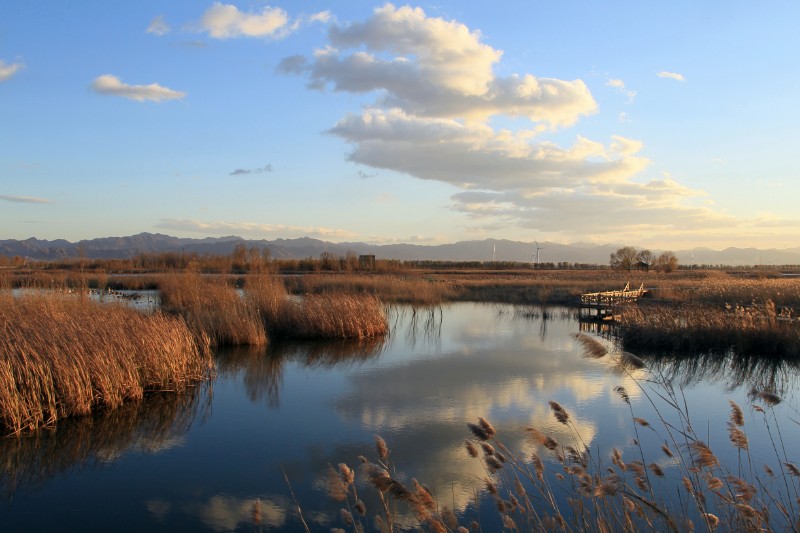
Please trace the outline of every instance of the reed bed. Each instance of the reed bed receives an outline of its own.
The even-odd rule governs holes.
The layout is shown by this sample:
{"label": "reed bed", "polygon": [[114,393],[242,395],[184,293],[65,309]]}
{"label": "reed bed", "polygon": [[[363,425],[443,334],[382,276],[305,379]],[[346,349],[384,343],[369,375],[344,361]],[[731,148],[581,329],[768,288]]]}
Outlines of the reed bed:
{"label": "reed bed", "polygon": [[55,294],[14,297],[6,292],[0,296],[0,424],[8,431],[16,434],[43,426],[52,426],[61,418],[90,414],[93,410],[119,408],[125,401],[141,399],[147,391],[182,390],[208,377],[211,365],[207,338],[193,334],[182,319],[158,313],[147,315],[122,306],[96,303],[79,297]]}
{"label": "reed bed", "polygon": [[385,335],[390,329],[380,299],[369,295],[323,294],[306,296],[300,301],[290,301],[284,309],[278,325],[284,336],[309,339],[330,339],[367,338]]}
{"label": "reed bed", "polygon": [[[633,379],[641,400],[651,405],[658,419],[649,421],[636,416],[630,393],[623,387],[614,388],[623,416],[629,418],[635,437],[630,447],[632,456],[627,457],[617,448],[605,450],[590,449],[568,409],[554,401],[547,402],[556,426],[519,428],[527,434],[520,451],[504,445],[504,434],[483,417],[469,424],[463,453],[481,464],[484,476],[476,490],[475,504],[459,516],[451,511],[429,489],[398,467],[385,441],[376,435],[376,460],[359,457],[360,475],[345,463],[327,469],[328,495],[342,504],[339,531],[362,531],[374,524],[382,531],[403,531],[399,516],[414,516],[421,531],[565,531],[569,532],[710,531],[797,531],[800,526],[800,469],[787,453],[774,410],[782,399],[770,390],[752,390],[749,416],[732,400],[728,419],[715,421],[727,427],[728,444],[716,442],[713,448],[695,430],[684,398],[669,381],[643,369],[645,363],[634,356],[611,352],[594,338],[579,333],[576,340],[583,345],[587,358],[610,358],[621,374]],[[773,458],[751,455],[748,431],[768,432],[775,452]],[[498,512],[497,518],[475,512],[487,498]],[[733,463],[727,464],[714,452],[721,446],[731,446]],[[364,502],[373,491],[378,497],[368,509]],[[550,434],[554,427],[562,427],[557,440]]]}
{"label": "reed bed", "polygon": [[448,279],[430,275],[419,274],[415,275],[376,274],[315,274],[313,275],[299,276],[287,279],[288,290],[296,294],[315,294],[338,293],[354,295],[361,294],[372,295],[387,303],[399,303],[428,306],[458,299],[458,287]]}
{"label": "reed bed", "polygon": [[732,349],[739,355],[754,354],[795,358],[800,357],[800,325],[786,313],[782,315],[770,299],[763,304],[746,306],[715,306],[699,304],[684,304],[677,306],[630,306],[624,309],[618,319],[620,325],[619,334],[625,347],[645,350],[660,349],[671,352],[686,351],[693,353],[708,351],[725,352]]}
{"label": "reed bed", "polygon": [[159,283],[162,311],[182,316],[197,338],[208,336],[214,345],[263,345],[267,343],[267,337],[257,309],[241,296],[237,290],[222,277],[205,277],[195,272],[164,275]]}
{"label": "reed bed", "polygon": [[388,322],[381,301],[371,294],[359,293],[350,293],[346,294],[325,292],[289,298],[283,280],[274,276],[261,274],[247,278],[244,291],[245,298],[259,313],[268,332],[276,337],[310,339],[355,339],[383,336],[389,331]]}

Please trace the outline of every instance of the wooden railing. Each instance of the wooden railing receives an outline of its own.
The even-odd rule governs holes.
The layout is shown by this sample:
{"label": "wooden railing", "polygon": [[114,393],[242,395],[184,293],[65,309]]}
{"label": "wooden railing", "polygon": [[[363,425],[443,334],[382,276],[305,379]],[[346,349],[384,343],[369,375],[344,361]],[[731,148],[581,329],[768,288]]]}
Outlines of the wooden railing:
{"label": "wooden railing", "polygon": [[622,291],[610,291],[591,293],[585,293],[581,295],[581,305],[586,306],[600,307],[611,306],[632,302],[643,296],[646,291],[643,284],[636,290],[630,290],[629,282]]}

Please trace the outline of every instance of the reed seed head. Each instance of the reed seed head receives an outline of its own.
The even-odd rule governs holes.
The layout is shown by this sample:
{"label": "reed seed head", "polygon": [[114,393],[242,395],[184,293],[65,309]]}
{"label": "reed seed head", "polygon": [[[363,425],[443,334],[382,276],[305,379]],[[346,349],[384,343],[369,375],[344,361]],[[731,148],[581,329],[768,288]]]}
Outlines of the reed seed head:
{"label": "reed seed head", "polygon": [[767,404],[768,406],[773,407],[778,404],[783,400],[775,394],[768,391],[759,391],[755,389],[751,389],[751,394],[759,398]]}
{"label": "reed seed head", "polygon": [[549,436],[545,435],[535,428],[528,428],[529,433],[530,432],[532,437],[537,443],[551,451],[555,450],[559,446],[557,442]]}
{"label": "reed seed head", "polygon": [[378,435],[374,436],[377,452],[379,457],[383,460],[387,459],[389,454],[389,450],[387,445],[383,438]]}
{"label": "reed seed head", "polygon": [[549,403],[555,417],[559,422],[565,425],[569,424],[569,415],[560,404],[556,402],[551,400]]}
{"label": "reed seed head", "polygon": [[711,529],[714,529],[718,527],[719,523],[719,519],[716,515],[709,513],[703,513],[703,516],[706,522]]}
{"label": "reed seed head", "polygon": [[470,457],[474,458],[478,457],[478,451],[475,445],[469,440],[465,440],[465,447]]}
{"label": "reed seed head", "polygon": [[658,477],[664,477],[664,473],[661,467],[656,463],[651,463],[649,466],[650,470]]}
{"label": "reed seed head", "polygon": [[719,465],[719,461],[708,446],[703,441],[696,441],[691,444],[692,452],[693,450],[695,462],[701,467],[711,468]]}
{"label": "reed seed head", "polygon": [[476,438],[482,441],[486,441],[491,438],[484,428],[476,424],[468,423],[467,425],[469,429]]}
{"label": "reed seed head", "polygon": [[630,399],[628,394],[625,388],[621,386],[617,386],[614,390],[626,404],[630,405]]}
{"label": "reed seed head", "polygon": [[490,438],[496,434],[495,428],[483,417],[479,417],[478,421],[480,426],[482,427]]}
{"label": "reed seed head", "polygon": [[744,424],[744,415],[742,409],[732,400],[728,400],[731,407],[730,421],[737,426],[742,427]]}

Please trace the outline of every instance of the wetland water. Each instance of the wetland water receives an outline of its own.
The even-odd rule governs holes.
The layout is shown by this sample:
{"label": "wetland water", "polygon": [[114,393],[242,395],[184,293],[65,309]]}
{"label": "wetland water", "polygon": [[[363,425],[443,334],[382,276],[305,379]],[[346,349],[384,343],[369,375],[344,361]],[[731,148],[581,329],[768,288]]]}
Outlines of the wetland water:
{"label": "wetland water", "polygon": [[[585,358],[583,346],[573,337],[581,328],[570,310],[549,308],[550,319],[511,306],[459,303],[429,312],[396,307],[391,313],[392,332],[386,339],[351,342],[277,344],[265,349],[225,349],[218,352],[216,378],[187,394],[155,396],[113,412],[59,423],[58,429],[30,436],[0,439],[0,522],[4,531],[209,531],[302,530],[292,492],[312,532],[344,527],[339,514],[342,505],[326,497],[326,467],[344,462],[357,468],[360,455],[376,460],[373,435],[380,435],[388,444],[397,476],[407,481],[415,477],[434,491],[440,504],[454,510],[464,525],[479,517],[486,532],[501,528],[495,505],[485,496],[477,507],[473,499],[487,474],[481,463],[466,454],[463,440],[471,436],[465,424],[483,416],[492,422],[506,446],[527,456],[534,448],[524,429],[532,425],[563,443],[574,437],[554,419],[547,402],[554,399],[566,409],[585,444],[606,462],[614,446],[633,459],[640,452],[632,444],[637,432],[649,461],[658,461],[669,475],[670,465],[658,449],[665,436],[633,424],[630,411],[613,389],[625,386],[635,415],[655,422],[658,416],[633,377],[618,369],[609,358]],[[645,359],[651,373],[637,370],[634,376],[656,398],[645,379],[654,375],[670,377],[688,406],[694,429],[704,437],[724,463],[738,464],[737,452],[727,443],[728,398],[743,406],[754,467],[767,463],[778,469],[773,443],[779,422],[780,442],[792,462],[800,459],[797,406],[795,366],[752,360],[698,358]],[[764,416],[750,408],[749,388],[770,386],[784,398],[782,404],[767,409],[772,435],[765,431]],[[371,516],[378,512],[372,489],[358,486]],[[411,515],[399,508],[398,522],[416,525]],[[662,416],[673,416],[661,404]]]}

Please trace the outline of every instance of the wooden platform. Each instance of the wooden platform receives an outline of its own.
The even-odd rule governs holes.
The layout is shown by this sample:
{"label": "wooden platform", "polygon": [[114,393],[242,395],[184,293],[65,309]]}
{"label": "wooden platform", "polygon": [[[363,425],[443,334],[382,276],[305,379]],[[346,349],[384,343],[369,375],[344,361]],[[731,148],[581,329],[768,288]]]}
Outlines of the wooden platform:
{"label": "wooden platform", "polygon": [[585,293],[581,295],[580,311],[579,315],[583,315],[583,309],[587,310],[587,314],[583,317],[599,320],[613,320],[615,312],[620,306],[627,305],[635,302],[647,292],[644,288],[643,284],[636,290],[631,290],[629,282],[622,291],[610,291],[591,293]]}

